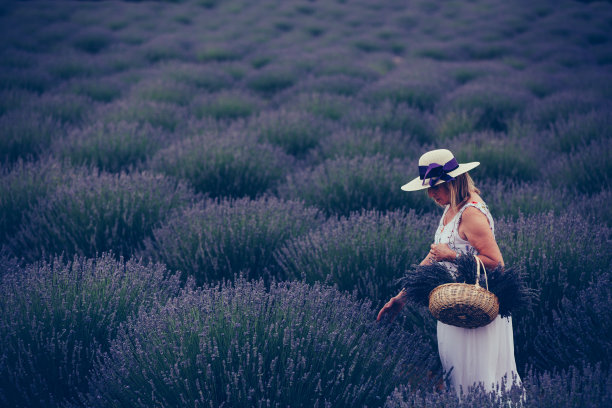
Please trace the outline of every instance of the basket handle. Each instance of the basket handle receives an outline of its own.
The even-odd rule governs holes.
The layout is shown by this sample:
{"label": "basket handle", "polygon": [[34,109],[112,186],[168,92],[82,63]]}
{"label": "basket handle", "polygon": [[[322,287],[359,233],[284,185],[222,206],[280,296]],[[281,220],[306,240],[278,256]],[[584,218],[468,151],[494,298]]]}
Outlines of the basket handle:
{"label": "basket handle", "polygon": [[475,286],[480,287],[479,282],[480,270],[480,266],[482,263],[482,268],[484,272],[486,288],[487,292],[488,290],[488,281],[487,277],[486,268],[482,260],[475,255],[474,256],[476,260],[477,268],[477,274],[476,279]]}

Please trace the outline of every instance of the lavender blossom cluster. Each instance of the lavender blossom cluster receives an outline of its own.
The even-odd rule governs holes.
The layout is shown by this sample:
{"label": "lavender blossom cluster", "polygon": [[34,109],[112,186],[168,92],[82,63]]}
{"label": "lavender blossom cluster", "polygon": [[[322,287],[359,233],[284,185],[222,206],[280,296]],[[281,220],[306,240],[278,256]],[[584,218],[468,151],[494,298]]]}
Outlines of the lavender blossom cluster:
{"label": "lavender blossom cluster", "polygon": [[123,327],[111,347],[110,353],[96,365],[85,406],[168,406],[179,405],[202,406],[285,406],[308,407],[380,406],[396,386],[408,379],[416,385],[427,383],[427,372],[433,364],[433,355],[417,335],[375,324],[371,304],[359,301],[334,289],[318,284],[311,286],[300,282],[274,284],[267,290],[262,282],[238,280],[233,283],[188,292]]}
{"label": "lavender blossom cluster", "polygon": [[[491,1],[389,1],[213,0],[82,2],[0,2],[0,324],[0,406],[244,405],[249,406],[497,406],[504,404],[550,407],[611,405],[610,284],[612,269],[611,211],[612,5],[599,1]],[[482,164],[471,173],[496,219],[496,236],[506,263],[524,275],[530,289],[540,292],[540,301],[513,315],[515,352],[523,389],[494,395],[473,389],[460,400],[448,391],[436,351],[435,322],[424,307],[407,307],[395,323],[372,324],[375,312],[399,290],[394,281],[425,255],[441,212],[424,193],[404,193],[399,187],[416,176],[417,159],[425,150],[450,148],[460,162],[478,161]]]}

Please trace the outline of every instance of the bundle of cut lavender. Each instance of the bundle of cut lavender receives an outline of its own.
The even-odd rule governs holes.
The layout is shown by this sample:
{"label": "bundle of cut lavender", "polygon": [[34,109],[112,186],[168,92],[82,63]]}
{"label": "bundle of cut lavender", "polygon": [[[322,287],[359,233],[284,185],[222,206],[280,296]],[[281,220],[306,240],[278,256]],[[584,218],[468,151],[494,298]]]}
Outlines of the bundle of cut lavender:
{"label": "bundle of cut lavender", "polygon": [[[464,254],[457,258],[457,271],[451,271],[446,262],[426,265],[415,265],[405,273],[404,277],[400,278],[398,282],[405,290],[410,301],[419,305],[428,306],[430,292],[438,286],[447,283],[463,283],[474,284],[476,280],[476,261],[473,255]],[[500,265],[492,271],[487,271],[488,289],[498,297],[499,303],[499,312],[501,316],[505,317],[522,308],[529,307],[538,297],[537,292],[527,287],[520,272],[513,268],[505,268]],[[481,271],[479,282],[480,286],[486,288],[485,277]]]}
{"label": "bundle of cut lavender", "polygon": [[410,301],[416,304],[427,307],[429,303],[429,293],[438,286],[449,283],[455,283],[456,281],[451,273],[443,263],[434,263],[425,265],[415,265],[410,269],[406,271],[404,276],[397,281],[399,282],[407,293],[407,296]]}
{"label": "bundle of cut lavender", "polygon": [[[494,269],[487,271],[488,290],[496,295],[499,301],[499,314],[503,317],[510,316],[513,311],[515,312],[522,308],[529,308],[538,298],[537,291],[527,287],[519,270],[511,267],[506,268],[499,265]],[[457,260],[457,271],[455,276],[456,282],[464,282],[470,284],[474,284],[476,279],[476,261],[473,255],[460,255]],[[484,275],[481,270],[479,285],[484,288],[487,288]]]}

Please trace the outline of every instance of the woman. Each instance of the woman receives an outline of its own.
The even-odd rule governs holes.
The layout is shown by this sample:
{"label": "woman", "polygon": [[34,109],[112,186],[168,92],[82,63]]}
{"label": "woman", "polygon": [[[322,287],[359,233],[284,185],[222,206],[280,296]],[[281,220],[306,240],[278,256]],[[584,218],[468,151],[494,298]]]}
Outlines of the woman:
{"label": "woman", "polygon": [[[479,166],[478,162],[459,164],[449,150],[441,149],[428,152],[422,155],[419,161],[419,177],[402,186],[402,190],[409,191],[427,189],[427,193],[444,211],[435,235],[435,240],[429,252],[421,264],[443,261],[450,270],[456,269],[455,259],[461,254],[469,253],[477,255],[483,262],[487,269],[493,269],[499,265],[504,265],[502,255],[495,240],[493,219],[467,171]],[[520,381],[516,369],[511,318],[503,318],[499,315],[489,325],[473,329],[466,329],[437,322],[437,336],[439,353],[444,371],[450,374],[450,380],[457,393],[467,392],[468,388],[482,382],[486,390],[491,390],[505,377],[508,385]],[[407,302],[403,290],[383,306],[378,315],[377,321],[387,315],[394,319]]]}

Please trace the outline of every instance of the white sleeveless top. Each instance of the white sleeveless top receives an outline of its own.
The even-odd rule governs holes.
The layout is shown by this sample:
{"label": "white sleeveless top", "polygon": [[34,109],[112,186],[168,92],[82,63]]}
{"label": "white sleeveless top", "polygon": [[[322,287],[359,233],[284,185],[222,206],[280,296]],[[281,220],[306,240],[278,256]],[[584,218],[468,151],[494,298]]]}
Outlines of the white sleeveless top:
{"label": "white sleeveless top", "polygon": [[[437,327],[438,348],[443,368],[446,373],[450,372],[450,381],[458,394],[467,392],[468,388],[478,383],[483,383],[486,390],[493,390],[505,375],[509,388],[513,381],[520,382],[515,363],[512,324],[511,317],[503,318],[499,315],[491,323],[485,326],[473,329],[465,329],[438,322]],[[450,206],[446,207],[435,235],[435,243],[446,243],[452,250],[465,254],[478,254],[477,250],[467,241],[461,238],[458,231],[463,213],[467,207],[475,207],[486,215],[494,235],[494,222],[486,204],[480,202],[472,201],[461,208],[448,224],[444,226],[444,218]],[[449,269],[456,270],[456,263],[446,262]]]}

